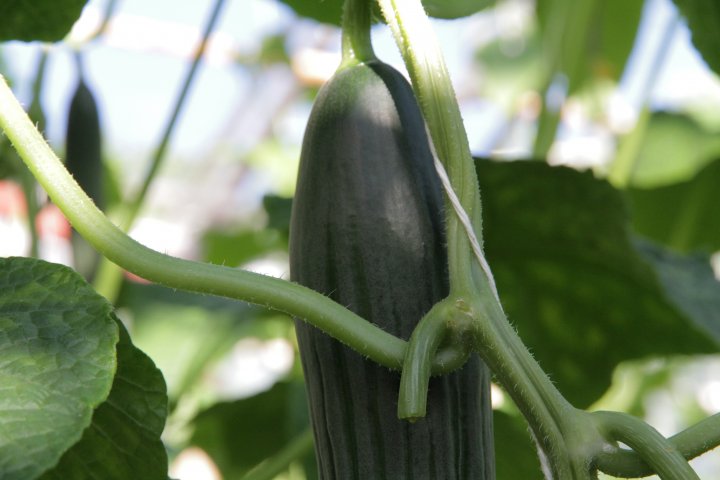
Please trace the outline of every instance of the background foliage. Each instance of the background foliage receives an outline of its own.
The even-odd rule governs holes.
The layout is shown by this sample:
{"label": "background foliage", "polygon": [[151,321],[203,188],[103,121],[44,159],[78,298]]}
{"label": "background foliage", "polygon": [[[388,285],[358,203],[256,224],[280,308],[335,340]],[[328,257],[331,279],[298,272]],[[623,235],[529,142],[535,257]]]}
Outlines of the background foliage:
{"label": "background foliage", "polygon": [[[436,26],[477,39],[464,45],[467,58],[455,77],[473,148],[485,158],[475,161],[483,197],[487,255],[511,321],[563,394],[579,407],[620,409],[656,420],[661,402],[673,432],[720,408],[717,349],[720,342],[720,289],[709,256],[720,249],[719,191],[720,179],[720,97],[716,75],[704,71],[714,95],[658,107],[651,100],[680,23],[687,21],[695,46],[709,68],[720,72],[720,9],[713,0],[679,0],[663,31],[670,42],[640,43],[642,20],[651,17],[661,1],[538,0],[534,2],[453,0],[424,2],[431,14],[442,18],[469,17]],[[0,407],[0,471],[3,478],[87,478],[130,478],[132,471],[146,471],[146,478],[166,478],[168,455],[178,478],[239,478],[307,429],[306,404],[290,319],[245,305],[146,285],[115,272],[116,289],[99,273],[94,282],[112,306],[67,268],[25,259],[3,259],[0,264],[1,389],[13,392]],[[282,12],[280,26],[222,50],[222,36],[239,28],[221,24],[197,84],[228,88],[223,101],[192,90],[169,152],[134,232],[156,248],[216,263],[287,275],[288,222],[301,127],[319,84],[337,64],[339,1],[283,0],[293,11],[270,0],[254,0],[228,9]],[[137,116],[117,115],[101,73],[107,57],[146,56],[181,78],[196,45],[169,45],[178,31],[171,10],[143,13],[162,21],[143,31],[132,2],[91,2],[72,34],[66,36],[85,2],[5,2],[0,9],[0,40],[49,41],[52,45],[5,43],[0,52],[0,67],[23,95],[35,120],[45,127],[60,153],[70,94],[55,87],[77,73],[72,66],[45,71],[44,62],[66,62],[71,44],[82,50],[91,89],[98,95],[105,143],[103,184],[109,214],[120,218],[122,205],[133,197],[156,140],[123,143],[117,123],[136,123],[150,132],[161,131]],[[16,254],[36,253],[73,263],[67,240],[40,220],[47,207],[3,137],[0,141],[0,176],[24,188],[26,209],[11,210],[9,200],[0,203],[2,220],[21,222],[15,234],[38,231]],[[498,479],[541,478],[532,443],[517,411],[498,389],[495,418]],[[645,86],[630,122],[618,127],[611,106],[638,62],[633,56],[644,45],[656,60],[640,81]],[[148,74],[131,71],[121,81],[145,98],[145,116],[168,119],[173,97]],[[315,477],[313,453],[306,449],[283,475],[287,478]],[[709,454],[696,464],[704,479],[717,477],[720,462]],[[216,130],[190,136],[193,117],[212,119]],[[207,460],[204,473],[183,471],[191,455]],[[129,23],[140,28],[140,47],[121,33]],[[103,33],[96,19],[106,13],[111,21]],[[20,424],[14,410],[33,405]],[[73,314],[43,316],[48,308]],[[385,31],[378,25],[376,37],[382,46]],[[210,7],[195,1],[198,13]]]}

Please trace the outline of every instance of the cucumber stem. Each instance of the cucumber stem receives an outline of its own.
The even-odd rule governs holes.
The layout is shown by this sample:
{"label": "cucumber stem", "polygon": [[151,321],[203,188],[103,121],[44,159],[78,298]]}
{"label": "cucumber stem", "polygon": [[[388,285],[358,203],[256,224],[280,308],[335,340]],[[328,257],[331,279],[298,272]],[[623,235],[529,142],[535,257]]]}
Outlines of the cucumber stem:
{"label": "cucumber stem", "polygon": [[[687,461],[720,445],[720,412],[667,439],[670,443]],[[597,456],[595,463],[599,470],[615,477],[632,478],[648,476],[655,473],[649,464],[636,452],[624,449],[618,449],[610,453],[602,453]]]}
{"label": "cucumber stem", "polygon": [[640,419],[624,413],[600,411],[591,414],[595,420],[599,429],[611,440],[622,442],[637,452],[642,459],[664,480],[699,480],[698,476],[689,465],[687,461],[673,444],[656,430]]}
{"label": "cucumber stem", "polygon": [[371,39],[371,6],[369,0],[345,0],[343,12],[342,25],[342,59],[341,68],[348,65],[370,61],[376,58],[373,49]]}

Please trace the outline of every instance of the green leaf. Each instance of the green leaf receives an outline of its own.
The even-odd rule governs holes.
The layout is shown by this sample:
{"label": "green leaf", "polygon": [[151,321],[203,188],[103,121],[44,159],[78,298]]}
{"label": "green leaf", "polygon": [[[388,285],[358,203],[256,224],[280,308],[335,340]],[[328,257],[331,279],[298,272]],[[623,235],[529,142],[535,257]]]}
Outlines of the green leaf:
{"label": "green leaf", "polygon": [[537,0],[537,14],[544,46],[557,64],[558,70],[566,75],[571,92],[576,90],[592,78],[608,78],[614,80],[619,79],[632,49],[642,13],[643,0],[580,0]]}
{"label": "green leaf", "polygon": [[630,201],[632,212],[633,227],[640,234],[682,252],[701,250],[711,252],[720,250],[720,217],[718,210],[720,199],[720,159],[707,166],[692,179],[668,186],[649,189],[632,188],[627,191]]}
{"label": "green leaf", "polygon": [[707,313],[681,310],[677,301],[668,296],[667,287],[655,269],[657,265],[640,256],[627,231],[627,218],[621,194],[605,182],[567,168],[554,168],[539,162],[494,163],[483,161],[476,163],[482,193],[486,252],[497,281],[501,298],[509,317],[539,362],[570,401],[578,406],[588,406],[608,388],[613,367],[623,360],[653,355],[682,354],[716,351],[719,345],[711,341],[705,332],[698,330],[688,316]]}
{"label": "green leaf", "polygon": [[496,480],[539,480],[543,479],[536,449],[529,430],[525,421],[520,415],[512,415],[499,410],[493,410],[493,426],[496,449]]}
{"label": "green leaf", "polygon": [[679,9],[686,18],[690,29],[692,33],[692,39],[693,43],[711,69],[716,73],[720,74],[720,4],[715,0],[674,0]]}
{"label": "green leaf", "polygon": [[635,241],[637,249],[646,261],[653,266],[658,275],[659,280],[670,302],[676,306],[679,311],[683,312],[696,328],[714,340],[716,346],[720,347],[720,283],[716,279],[707,255],[682,256],[644,241]]}
{"label": "green leaf", "polygon": [[63,39],[80,15],[87,0],[6,0],[0,3],[0,41],[13,40],[55,42]]}
{"label": "green leaf", "polygon": [[[288,5],[300,15],[322,22],[336,25],[340,25],[340,22],[344,0],[279,0]],[[495,0],[422,0],[428,15],[439,18],[450,19],[460,18],[471,15],[493,4]]]}
{"label": "green leaf", "polygon": [[96,293],[77,273],[66,267],[28,258],[1,258],[0,264],[0,478],[7,480],[26,480],[36,478],[43,472],[57,463],[62,454],[80,439],[83,431],[90,423],[94,408],[107,398],[111,388],[116,366],[115,345],[118,340],[118,328],[111,314],[112,306]]}
{"label": "green leaf", "polygon": [[168,461],[165,448],[160,439],[165,423],[167,412],[167,397],[163,377],[150,358],[133,346],[125,328],[117,321],[120,331],[120,340],[117,346],[118,369],[108,399],[95,410],[90,427],[84,432],[81,440],[65,453],[57,466],[40,478],[44,480],[123,480],[141,478],[148,480],[167,480]]}
{"label": "green leaf", "polygon": [[659,112],[652,115],[644,139],[633,168],[630,185],[640,188],[649,188],[667,185],[691,179],[703,167],[720,156],[720,132],[706,129],[686,115],[666,112]]}
{"label": "green leaf", "polygon": [[194,420],[195,430],[190,443],[201,448],[210,455],[221,470],[225,478],[239,478],[262,461],[279,451],[285,444],[307,428],[308,422],[304,386],[299,382],[280,382],[268,391],[246,399],[218,404],[200,413]]}

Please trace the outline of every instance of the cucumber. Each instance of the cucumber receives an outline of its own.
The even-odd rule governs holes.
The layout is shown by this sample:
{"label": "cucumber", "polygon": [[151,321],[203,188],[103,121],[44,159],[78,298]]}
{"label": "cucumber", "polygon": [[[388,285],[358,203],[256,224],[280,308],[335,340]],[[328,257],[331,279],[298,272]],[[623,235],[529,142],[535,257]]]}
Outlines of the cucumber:
{"label": "cucumber", "polygon": [[[310,116],[303,143],[296,194],[292,210],[290,236],[290,279],[327,295],[396,336],[408,339],[417,322],[432,306],[448,294],[447,262],[444,233],[443,200],[422,117],[410,86],[400,73],[378,60],[342,67],[319,93]],[[306,383],[320,476],[325,479],[494,479],[489,377],[486,367],[475,356],[458,372],[430,379],[427,417],[412,424],[397,419],[397,399],[400,376],[353,351],[311,325],[296,320],[297,335]]]}
{"label": "cucumber", "polygon": [[97,104],[90,89],[81,77],[77,84],[72,97],[68,113],[66,136],[66,167],[78,183],[99,208],[104,208],[102,173],[101,134]]}
{"label": "cucumber", "polygon": [[[78,57],[79,79],[71,99],[67,117],[65,166],[85,192],[101,210],[105,205],[104,192],[101,132],[97,103],[92,92],[83,79],[82,71]],[[73,231],[72,240],[74,264],[74,268],[89,281],[93,279],[99,263],[100,256],[77,232]]]}

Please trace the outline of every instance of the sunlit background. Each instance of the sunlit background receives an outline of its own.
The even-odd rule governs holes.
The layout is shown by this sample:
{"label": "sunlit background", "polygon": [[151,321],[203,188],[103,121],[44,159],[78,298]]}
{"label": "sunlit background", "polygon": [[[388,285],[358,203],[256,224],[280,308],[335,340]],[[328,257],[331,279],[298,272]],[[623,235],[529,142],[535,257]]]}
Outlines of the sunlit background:
{"label": "sunlit background", "polygon": [[[131,235],[150,247],[177,256],[234,265],[287,278],[287,256],[280,233],[266,227],[273,220],[272,199],[292,197],[304,127],[317,88],[332,74],[340,59],[339,29],[300,18],[284,4],[273,0],[236,0],[226,4],[172,138],[166,159]],[[47,120],[45,134],[62,156],[68,105],[77,77],[73,55],[76,46],[82,46],[85,74],[100,107],[105,160],[121,198],[135,191],[160,140],[211,8],[211,1],[119,0],[104,34],[87,46],[84,41],[98,29],[108,2],[91,0],[65,43],[47,45],[12,42],[0,46],[0,68],[12,81],[15,92],[26,105],[32,101],[32,86],[43,49],[48,54],[41,99]],[[179,449],[190,435],[187,421],[204,408],[261,392],[289,374],[299,375],[291,324],[284,317],[263,315],[252,309],[245,327],[232,326],[238,311],[221,302],[201,306],[181,305],[133,310],[146,294],[133,295],[131,287],[123,292],[126,307],[119,312],[131,328],[135,343],[153,358],[164,372],[175,407],[164,435],[173,459],[171,476],[184,480],[208,480],[222,478],[209,455],[198,447]],[[686,27],[670,0],[647,0],[632,53],[619,83],[599,80],[565,102],[558,134],[547,161],[606,174],[618,151],[618,137],[632,131],[644,107],[684,115],[693,120],[706,155],[698,154],[698,143],[676,146],[697,157],[693,165],[671,165],[651,171],[637,181],[647,188],[689,177],[720,152],[720,82],[694,50]],[[466,19],[434,22],[457,93],[474,154],[510,159],[531,158],[540,103],[541,66],[533,1],[503,0],[494,7]],[[665,435],[673,434],[699,418],[720,411],[720,357],[696,359],[652,359],[623,364],[616,371],[613,386],[595,407],[639,412]],[[29,255],[31,239],[22,192],[17,184],[0,180],[0,256]],[[46,206],[38,220],[40,257],[73,265],[70,229],[56,210]],[[388,28],[376,26],[373,43],[380,58],[404,70]],[[221,325],[217,335],[232,339],[232,344],[217,349],[222,355],[204,351],[197,339],[205,336],[209,317]],[[720,454],[707,454],[692,463],[705,480],[720,477]],[[565,101],[564,78],[557,78],[545,100],[559,104]],[[494,405],[502,409],[507,402],[501,390],[494,388]],[[301,465],[282,478],[305,478]],[[241,242],[246,253],[231,253],[233,242]],[[198,356],[207,362],[197,368]]]}

